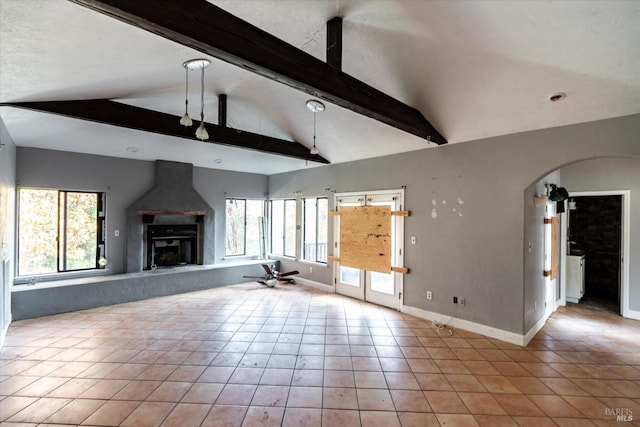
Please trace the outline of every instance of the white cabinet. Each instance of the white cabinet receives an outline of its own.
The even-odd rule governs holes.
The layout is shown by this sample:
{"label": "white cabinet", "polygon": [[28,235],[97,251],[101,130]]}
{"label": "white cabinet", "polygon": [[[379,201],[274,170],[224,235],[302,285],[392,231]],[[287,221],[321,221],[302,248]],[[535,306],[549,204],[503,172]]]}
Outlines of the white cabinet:
{"label": "white cabinet", "polygon": [[585,278],[585,256],[572,256],[570,255],[565,258],[567,258],[566,269],[567,267],[566,278],[566,302],[578,303],[580,299],[584,296],[585,284],[584,278]]}

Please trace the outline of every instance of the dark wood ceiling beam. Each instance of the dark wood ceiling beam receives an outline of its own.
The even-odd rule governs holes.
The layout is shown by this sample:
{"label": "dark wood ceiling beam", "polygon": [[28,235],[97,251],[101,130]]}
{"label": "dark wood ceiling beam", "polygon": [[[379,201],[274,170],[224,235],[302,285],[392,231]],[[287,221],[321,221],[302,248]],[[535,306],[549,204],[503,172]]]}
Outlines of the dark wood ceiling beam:
{"label": "dark wood ceiling beam", "polygon": [[[180,125],[179,118],[173,115],[142,108],[104,99],[94,100],[49,101],[39,102],[19,102],[1,103],[0,106],[7,106],[55,114],[73,118],[170,136],[200,141],[195,136],[195,130],[199,122],[190,127]],[[205,122],[205,126],[209,133],[211,139],[203,142],[225,145],[244,149],[248,149],[327,164],[330,162],[319,155],[312,155],[308,148],[298,142],[284,140]]]}
{"label": "dark wood ceiling beam", "polygon": [[338,71],[342,71],[342,18],[339,17],[335,17],[327,22],[326,58],[327,64]]}
{"label": "dark wood ceiling beam", "polygon": [[227,95],[225,94],[220,94],[218,97],[218,125],[223,127],[227,127]]}
{"label": "dark wood ceiling beam", "polygon": [[227,62],[358,113],[439,144],[446,144],[446,140],[424,117],[418,110],[399,101],[260,29],[203,0],[68,0],[130,24]]}

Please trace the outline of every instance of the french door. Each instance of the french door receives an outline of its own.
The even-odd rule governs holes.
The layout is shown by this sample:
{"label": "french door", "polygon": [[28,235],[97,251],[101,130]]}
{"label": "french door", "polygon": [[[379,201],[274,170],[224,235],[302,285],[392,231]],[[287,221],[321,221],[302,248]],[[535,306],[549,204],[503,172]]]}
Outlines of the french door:
{"label": "french door", "polygon": [[[336,261],[334,268],[334,280],[337,293],[362,300],[400,310],[403,279],[402,273],[394,272],[385,273],[363,270],[342,265]],[[389,206],[393,212],[402,210],[404,194],[402,190],[388,192],[376,192],[340,194],[336,195],[335,207],[338,211],[342,208],[352,206]],[[391,216],[391,266],[403,266],[403,255],[404,227],[403,216]],[[335,248],[334,252],[339,258],[340,252],[340,216],[335,216]]]}

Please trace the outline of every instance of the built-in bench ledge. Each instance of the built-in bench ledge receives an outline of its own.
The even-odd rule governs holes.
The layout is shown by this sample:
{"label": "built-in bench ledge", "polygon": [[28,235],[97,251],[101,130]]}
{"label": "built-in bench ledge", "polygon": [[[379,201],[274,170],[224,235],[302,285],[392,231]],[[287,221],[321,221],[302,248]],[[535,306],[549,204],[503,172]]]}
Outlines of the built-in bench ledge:
{"label": "built-in bench ledge", "polygon": [[205,210],[139,210],[138,213],[140,215],[184,215],[203,216],[207,213]]}
{"label": "built-in bench ledge", "polygon": [[12,320],[20,320],[134,301],[194,291],[202,290],[251,281],[242,276],[264,276],[264,271],[260,264],[278,265],[276,260],[247,260],[207,265],[192,265],[139,272],[42,282],[32,285],[17,285],[12,288]]}

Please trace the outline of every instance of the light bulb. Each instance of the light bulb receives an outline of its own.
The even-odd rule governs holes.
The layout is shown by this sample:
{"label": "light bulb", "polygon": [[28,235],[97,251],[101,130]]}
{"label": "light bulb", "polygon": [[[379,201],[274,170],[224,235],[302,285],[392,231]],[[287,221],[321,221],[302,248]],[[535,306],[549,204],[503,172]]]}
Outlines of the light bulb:
{"label": "light bulb", "polygon": [[203,141],[209,139],[209,135],[204,126],[203,122],[201,121],[200,125],[197,129],[195,135],[198,139],[203,140]]}
{"label": "light bulb", "polygon": [[310,154],[315,155],[319,154],[319,150],[318,149],[315,145],[311,148],[310,153]]}
{"label": "light bulb", "polygon": [[193,123],[191,118],[190,117],[186,111],[185,114],[181,117],[180,122],[180,124],[187,127],[192,126]]}

